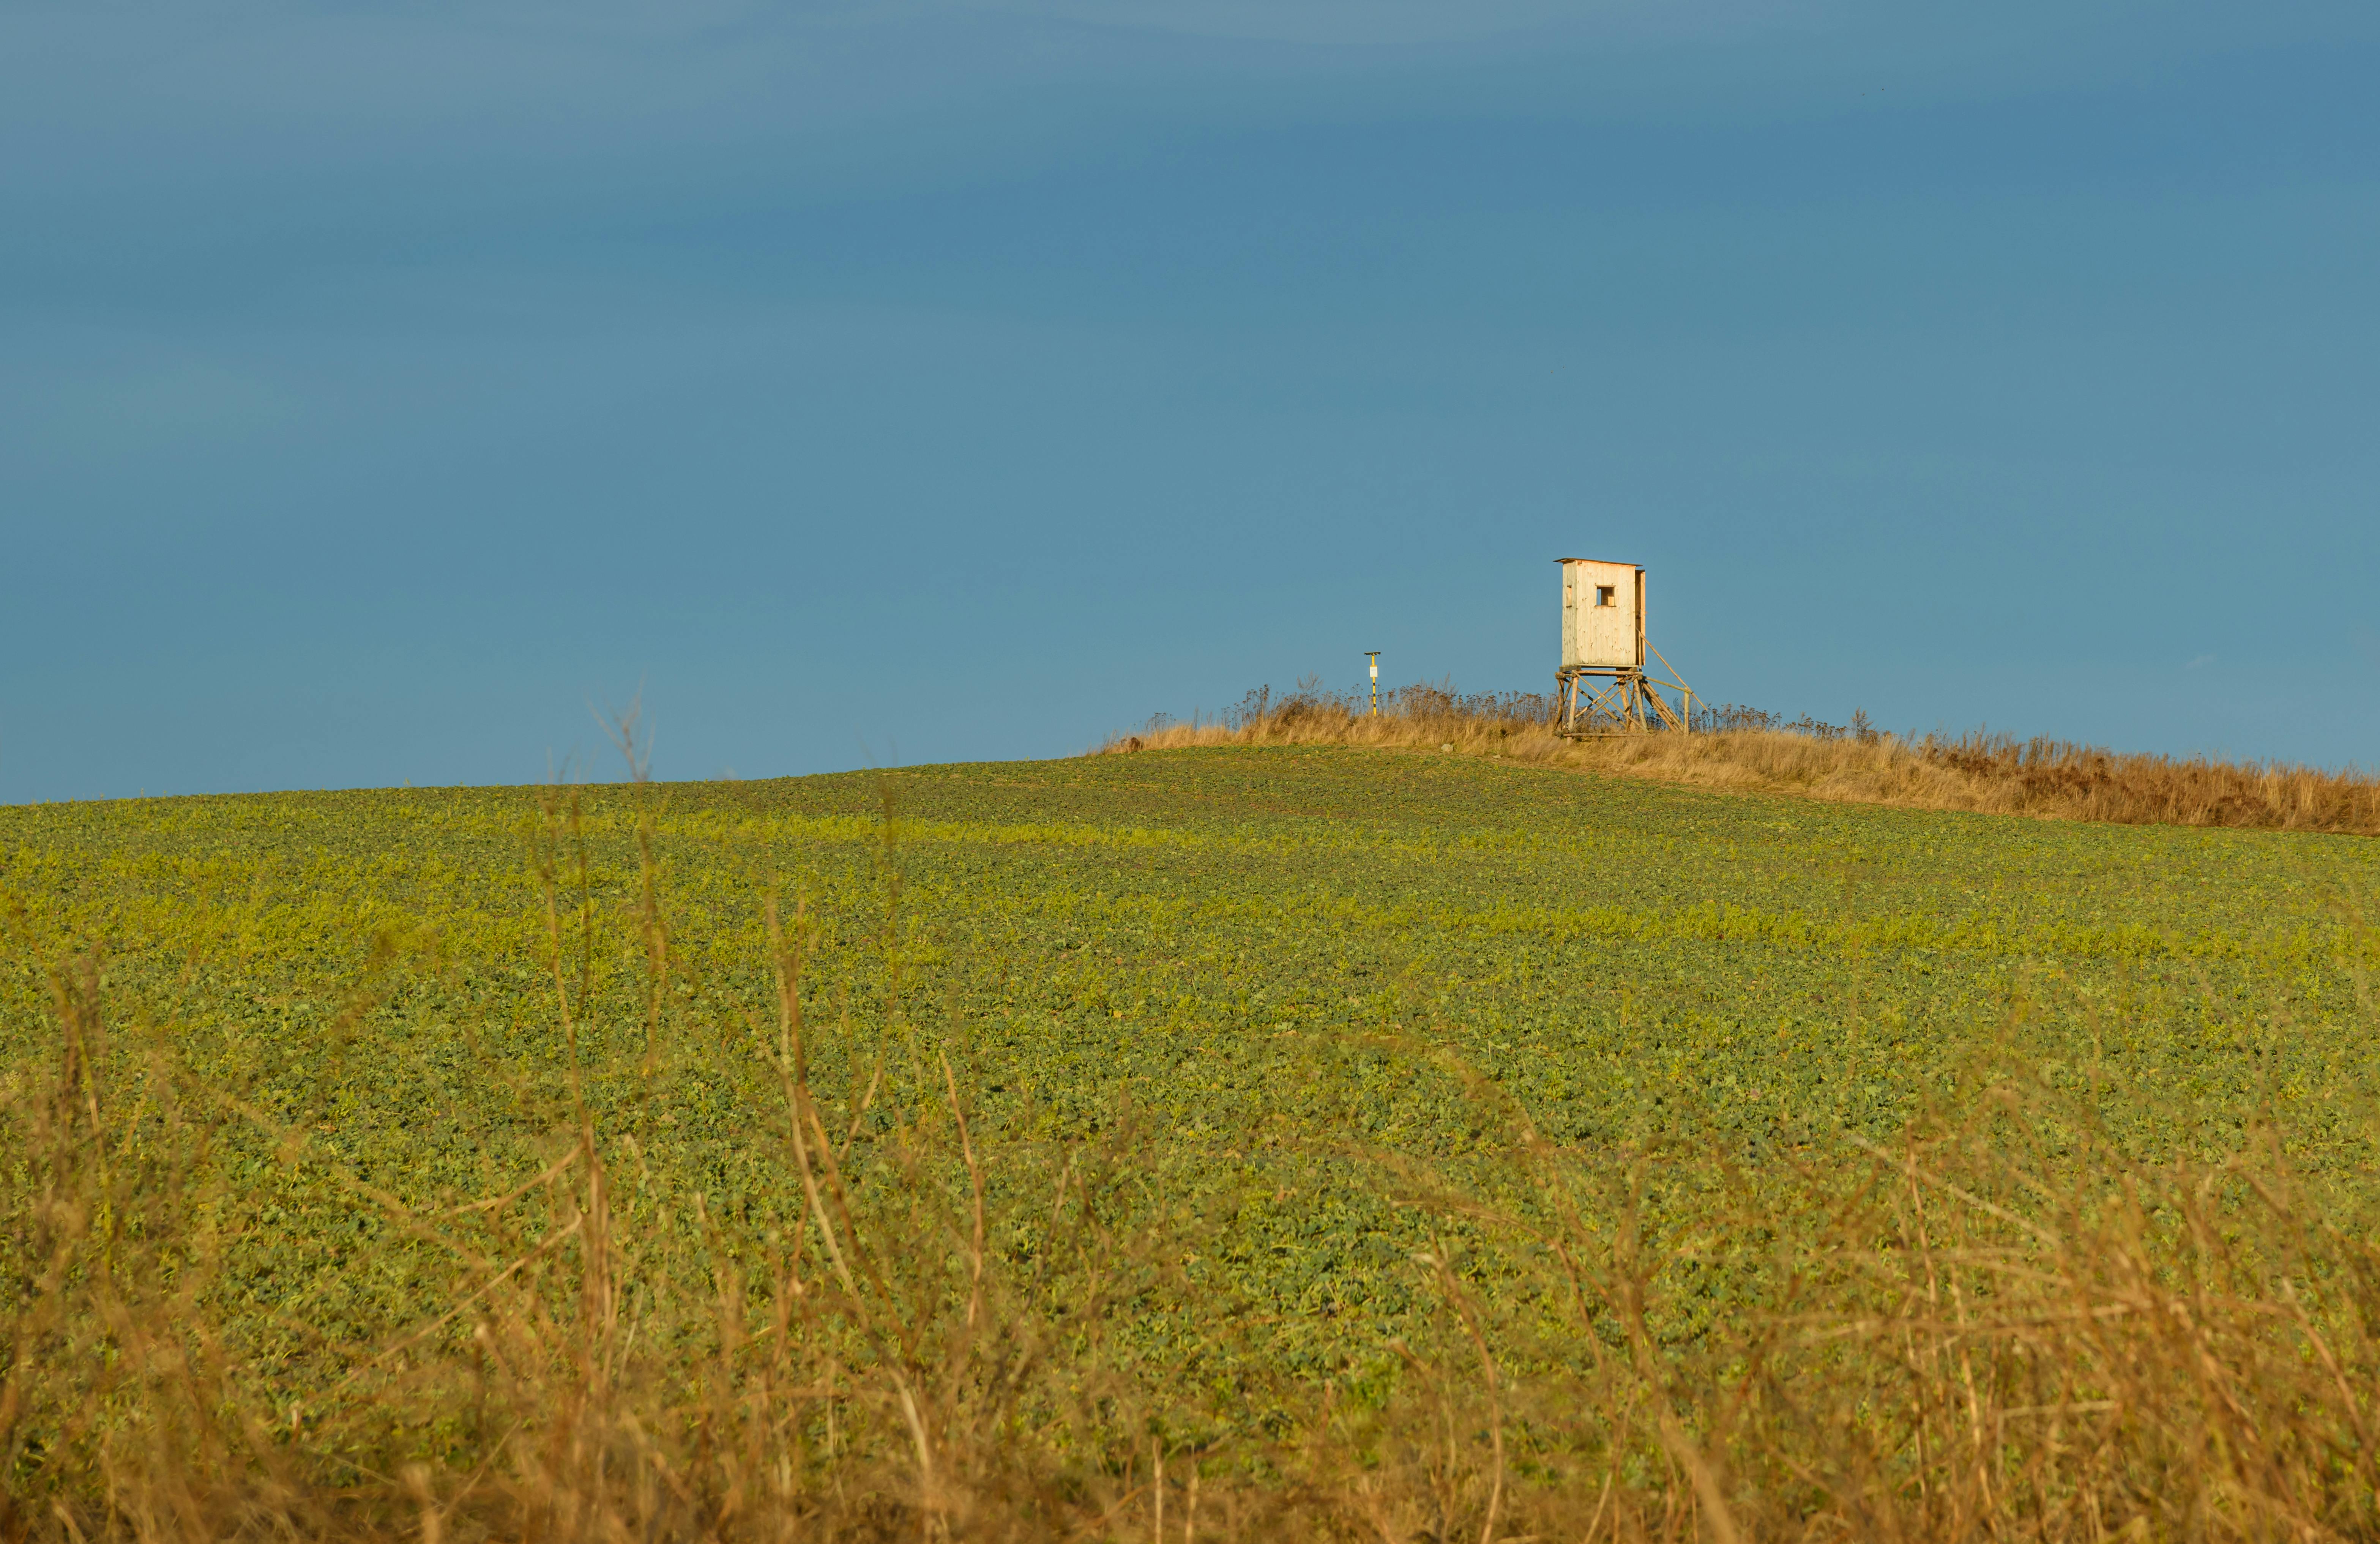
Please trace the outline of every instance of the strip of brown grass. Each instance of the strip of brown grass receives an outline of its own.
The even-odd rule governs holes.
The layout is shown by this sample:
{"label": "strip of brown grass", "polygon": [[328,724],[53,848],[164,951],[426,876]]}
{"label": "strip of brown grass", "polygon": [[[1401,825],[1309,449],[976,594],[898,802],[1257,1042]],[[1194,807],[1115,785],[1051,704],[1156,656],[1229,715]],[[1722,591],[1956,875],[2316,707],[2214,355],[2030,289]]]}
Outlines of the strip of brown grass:
{"label": "strip of brown grass", "polygon": [[1550,732],[1544,697],[1467,697],[1441,688],[1419,687],[1389,693],[1377,718],[1354,698],[1305,690],[1282,698],[1253,692],[1240,711],[1214,723],[1165,723],[1108,740],[1095,754],[1228,745],[1318,744],[1477,755],[1700,786],[1853,802],[2089,821],[2380,835],[2380,778],[2361,771],[2116,752],[2047,738],[2021,741],[1979,731],[1959,738],[1911,738],[1811,723],[1769,727],[1721,727],[1690,734],[1661,732],[1571,742]]}

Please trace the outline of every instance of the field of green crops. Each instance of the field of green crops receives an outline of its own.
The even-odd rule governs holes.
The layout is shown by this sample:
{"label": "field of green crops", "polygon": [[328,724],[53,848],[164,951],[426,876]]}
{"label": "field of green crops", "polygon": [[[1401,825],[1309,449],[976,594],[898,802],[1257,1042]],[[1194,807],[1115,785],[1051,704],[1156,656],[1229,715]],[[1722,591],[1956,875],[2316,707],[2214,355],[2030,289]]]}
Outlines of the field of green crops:
{"label": "field of green crops", "polygon": [[[2035,1075],[2097,1115],[2108,1140],[2142,1158],[2228,1152],[2252,1121],[2277,1121],[2302,1169],[2352,1188],[2379,1168],[2366,908],[2380,899],[2380,845],[2362,839],[2034,822],[1698,792],[1464,757],[1277,748],[1188,752],[753,782],[583,789],[585,859],[538,789],[381,790],[47,805],[0,810],[0,1059],[18,1082],[56,1061],[53,976],[78,951],[97,950],[119,1090],[167,1057],[237,1118],[209,1157],[239,1200],[219,1291],[251,1357],[296,1388],[327,1377],[335,1346],[373,1344],[439,1308],[441,1283],[365,1195],[429,1209],[512,1188],[545,1164],[582,1097],[635,1208],[728,1221],[755,1241],[795,1228],[801,1203],[773,1130],[781,1110],[765,906],[804,918],[812,1075],[846,1104],[879,1066],[887,1092],[865,1118],[895,1125],[945,1098],[936,1053],[947,1055],[983,1150],[1054,1136],[1124,1143],[1136,1204],[1180,1213],[1198,1278],[1234,1308],[1254,1356],[1292,1375],[1369,1365],[1415,1309],[1419,1221],[1376,1177],[1407,1161],[1458,1171],[1502,1113],[1572,1146],[1714,1143],[1755,1171],[1863,1135],[1885,1141],[1913,1109],[1988,1077]],[[572,1050],[557,1011],[541,850],[555,859],[565,982],[588,1006]],[[635,833],[649,811],[669,971],[652,975]]]}

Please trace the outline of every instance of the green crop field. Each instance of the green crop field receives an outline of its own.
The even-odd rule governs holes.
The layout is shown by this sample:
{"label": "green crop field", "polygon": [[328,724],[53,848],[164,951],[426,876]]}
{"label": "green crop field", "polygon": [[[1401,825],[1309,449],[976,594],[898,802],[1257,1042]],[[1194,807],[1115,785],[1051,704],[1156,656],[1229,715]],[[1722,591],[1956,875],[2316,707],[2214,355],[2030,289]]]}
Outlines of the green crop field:
{"label": "green crop field", "polygon": [[[1415,1204],[1432,1186],[1527,1208],[1527,1184],[1499,1168],[1517,1140],[1596,1154],[1698,1151],[1755,1188],[2009,1080],[2034,1080],[2099,1151],[2149,1164],[2219,1158],[2265,1128],[2341,1217],[2358,1212],[2380,1158],[2367,909],[2380,897],[2380,844],[2362,839],[2027,821],[1711,793],[1456,756],[1268,748],[908,769],[761,782],[203,797],[0,809],[1,1056],[19,1093],[55,1065],[74,959],[96,952],[113,1113],[128,1145],[168,1100],[219,1112],[192,1189],[218,1217],[206,1303],[274,1410],[325,1397],[365,1357],[451,1305],[457,1267],[403,1222],[515,1189],[550,1164],[585,1116],[624,1212],[763,1266],[804,1228],[786,1124],[766,911],[772,897],[804,942],[805,1056],[840,1140],[868,1142],[964,1108],[999,1218],[1044,1211],[1059,1153],[1100,1153],[1117,1226],[1157,1218],[1167,1280],[1117,1332],[1133,1357],[1206,1384],[1378,1387],[1443,1301],[1414,1261],[1474,1240],[1463,1269],[1488,1300],[1517,1282],[1462,1209]],[[1722,1283],[1670,1303],[1665,1336],[1744,1307]],[[1693,1198],[1657,1189],[1645,1205],[1677,1224]]]}

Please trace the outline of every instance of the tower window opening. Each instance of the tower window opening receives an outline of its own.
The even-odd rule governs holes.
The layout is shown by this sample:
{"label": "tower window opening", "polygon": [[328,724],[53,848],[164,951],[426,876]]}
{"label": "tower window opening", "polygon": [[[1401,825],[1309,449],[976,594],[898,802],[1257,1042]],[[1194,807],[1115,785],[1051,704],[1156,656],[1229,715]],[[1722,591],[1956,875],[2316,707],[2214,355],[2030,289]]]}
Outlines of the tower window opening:
{"label": "tower window opening", "polygon": [[1600,609],[1614,606],[1615,586],[1598,585],[1596,588],[1595,605]]}

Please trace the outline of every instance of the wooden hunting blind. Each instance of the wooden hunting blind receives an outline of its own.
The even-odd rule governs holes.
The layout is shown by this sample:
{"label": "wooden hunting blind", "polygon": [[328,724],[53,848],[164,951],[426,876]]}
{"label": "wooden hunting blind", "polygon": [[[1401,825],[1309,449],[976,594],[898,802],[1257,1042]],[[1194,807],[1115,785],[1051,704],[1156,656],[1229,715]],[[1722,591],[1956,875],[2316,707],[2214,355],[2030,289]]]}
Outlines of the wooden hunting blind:
{"label": "wooden hunting blind", "polygon": [[[1563,576],[1560,662],[1557,677],[1557,732],[1572,738],[1665,729],[1687,731],[1692,722],[1692,691],[1680,681],[1657,678],[1646,671],[1647,653],[1676,673],[1646,641],[1645,568],[1633,563],[1566,557],[1558,561]],[[1680,694],[1674,710],[1660,694],[1663,687]]]}

